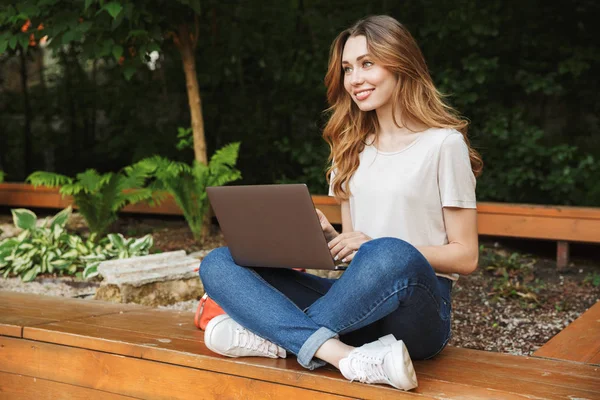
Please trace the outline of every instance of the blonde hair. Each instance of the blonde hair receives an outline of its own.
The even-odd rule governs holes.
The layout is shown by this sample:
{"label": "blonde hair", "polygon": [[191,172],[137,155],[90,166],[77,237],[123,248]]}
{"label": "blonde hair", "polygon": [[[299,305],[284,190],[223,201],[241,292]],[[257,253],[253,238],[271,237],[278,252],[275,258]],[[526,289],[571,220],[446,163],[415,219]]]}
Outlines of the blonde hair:
{"label": "blonde hair", "polygon": [[356,22],[353,26],[339,34],[332,44],[330,51],[328,70],[325,79],[329,108],[325,111],[331,114],[322,135],[330,146],[329,165],[326,181],[330,182],[332,170],[335,170],[332,186],[335,196],[340,199],[348,199],[350,195],[349,181],[359,165],[359,153],[364,149],[366,138],[372,135],[377,135],[378,123],[375,111],[362,112],[352,100],[344,87],[344,77],[342,65],[342,55],[346,42],[350,37],[365,36],[369,52],[378,63],[397,77],[397,83],[392,101],[392,116],[395,124],[400,126],[396,120],[395,110],[401,109],[403,119],[418,122],[429,127],[452,128],[462,133],[468,147],[472,170],[476,177],[480,175],[483,165],[480,155],[471,148],[467,135],[468,122],[442,100],[443,95],[435,88],[422,53],[412,36],[405,27],[392,17],[386,16],[371,16]]}

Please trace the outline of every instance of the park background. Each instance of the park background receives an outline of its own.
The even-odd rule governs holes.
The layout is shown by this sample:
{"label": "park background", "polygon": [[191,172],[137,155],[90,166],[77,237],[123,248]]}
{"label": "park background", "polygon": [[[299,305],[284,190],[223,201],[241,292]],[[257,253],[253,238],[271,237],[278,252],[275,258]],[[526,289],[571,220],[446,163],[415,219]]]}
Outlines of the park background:
{"label": "park background", "polygon": [[[111,283],[95,270],[103,260],[182,250],[200,260],[210,249],[227,244],[216,224],[202,224],[205,188],[187,176],[153,178],[155,182],[188,182],[187,191],[170,191],[184,215],[133,215],[125,210],[125,169],[155,154],[166,158],[180,173],[195,160],[213,159],[215,152],[228,168],[216,168],[225,183],[244,184],[306,182],[312,194],[327,193],[325,174],[329,149],[320,134],[327,119],[324,79],[330,44],[339,32],[368,14],[389,14],[406,25],[422,49],[437,87],[448,96],[447,101],[471,121],[469,137],[486,164],[477,184],[477,200],[548,205],[587,206],[577,212],[596,216],[600,204],[598,103],[600,52],[594,29],[600,15],[597,1],[482,1],[468,0],[350,1],[58,0],[20,0],[0,3],[0,178],[7,196],[33,173],[54,172],[78,178],[74,184],[59,183],[61,194],[73,195],[78,213],[66,208],[51,221],[59,220],[60,241],[39,217],[53,217],[57,209],[15,210],[7,205],[30,207],[22,203],[7,203],[0,208],[0,290],[91,299]],[[530,356],[600,299],[600,268],[597,243],[570,243],[572,254],[567,270],[558,270],[556,241],[480,235],[479,269],[459,280],[453,291],[452,346]],[[186,300],[168,288],[160,299],[140,298],[131,302],[195,312],[202,291],[188,290]],[[199,128],[199,113],[192,114],[188,94],[198,83],[204,129]],[[565,207],[524,207],[559,214]],[[241,142],[237,159],[237,149],[219,153],[218,148]],[[29,201],[48,192],[28,190]],[[41,186],[56,186],[57,178],[47,178]],[[121,184],[108,185],[118,172]],[[206,151],[193,148],[205,139]],[[198,231],[211,228],[199,241]],[[199,283],[196,272],[187,282]],[[52,258],[60,250],[62,258]]]}
{"label": "park background", "polygon": [[[478,200],[527,203],[600,206],[600,137],[599,133],[600,50],[594,31],[599,6],[593,1],[367,1],[275,1],[212,1],[144,2],[100,2],[89,21],[81,19],[81,10],[65,7],[65,2],[55,1],[16,1],[12,17],[52,11],[54,25],[69,26],[48,45],[39,44],[44,32],[34,25],[21,32],[0,32],[0,155],[0,167],[5,181],[19,182],[36,170],[52,171],[71,176],[92,167],[100,172],[116,171],[154,153],[189,163],[194,157],[193,149],[177,149],[178,132],[189,131],[191,124],[181,53],[170,39],[168,27],[186,24],[198,33],[194,53],[208,155],[228,143],[241,141],[238,164],[244,184],[305,182],[313,194],[326,193],[325,172],[329,148],[320,136],[326,119],[325,75],[330,44],[337,34],[361,17],[372,14],[389,14],[403,23],[415,37],[424,54],[437,87],[448,96],[447,101],[471,121],[469,134],[472,144],[482,155],[485,165],[477,186]],[[30,46],[25,54],[19,50],[23,34],[30,35]],[[89,37],[95,37],[90,51]]]}

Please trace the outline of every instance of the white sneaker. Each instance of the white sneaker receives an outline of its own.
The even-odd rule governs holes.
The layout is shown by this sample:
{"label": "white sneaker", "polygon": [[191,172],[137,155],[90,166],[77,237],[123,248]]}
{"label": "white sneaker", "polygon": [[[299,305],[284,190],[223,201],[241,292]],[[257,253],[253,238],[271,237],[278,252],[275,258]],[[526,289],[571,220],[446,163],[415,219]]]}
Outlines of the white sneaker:
{"label": "white sneaker", "polygon": [[212,318],[209,322],[206,327],[204,338],[205,344],[207,348],[216,353],[230,357],[242,357],[253,356],[275,358],[286,358],[286,350],[279,346],[249,331],[239,324],[226,314]]}
{"label": "white sneaker", "polygon": [[364,383],[385,383],[402,390],[409,390],[418,386],[417,377],[408,352],[403,341],[395,339],[394,335],[387,335],[374,342],[369,343],[355,349],[346,357],[339,361],[340,370],[344,377],[352,381],[357,380]]}

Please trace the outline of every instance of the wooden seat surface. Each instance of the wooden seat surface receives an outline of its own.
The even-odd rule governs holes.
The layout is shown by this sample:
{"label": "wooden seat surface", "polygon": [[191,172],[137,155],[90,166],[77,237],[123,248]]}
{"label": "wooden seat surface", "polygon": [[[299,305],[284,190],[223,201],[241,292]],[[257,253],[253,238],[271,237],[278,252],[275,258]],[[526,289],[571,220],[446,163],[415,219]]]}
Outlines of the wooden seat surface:
{"label": "wooden seat surface", "polygon": [[385,385],[369,385],[347,381],[333,366],[310,371],[302,368],[293,356],[283,359],[221,357],[207,350],[203,341],[204,334],[193,325],[193,313],[84,300],[51,297],[0,291],[0,398],[52,398],[51,393],[69,393],[71,398],[116,398],[256,398],[317,399],[368,398],[387,399],[407,397],[441,398],[506,399],[544,398],[569,399],[579,398],[600,399],[600,366],[580,363],[520,356],[449,347],[434,359],[415,362],[420,387],[410,392],[402,392]]}
{"label": "wooden seat surface", "polygon": [[579,362],[600,365],[600,302],[598,302],[589,309],[572,323],[552,338],[546,344],[536,351],[533,355],[537,357],[541,357]]}

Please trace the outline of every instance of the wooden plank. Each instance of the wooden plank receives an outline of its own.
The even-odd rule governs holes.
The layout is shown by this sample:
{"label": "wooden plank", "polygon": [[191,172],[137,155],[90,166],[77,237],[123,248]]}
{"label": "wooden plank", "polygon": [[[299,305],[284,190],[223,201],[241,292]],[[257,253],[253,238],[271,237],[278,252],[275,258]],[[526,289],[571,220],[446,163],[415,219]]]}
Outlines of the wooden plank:
{"label": "wooden plank", "polygon": [[600,229],[598,229],[598,221],[593,219],[558,218],[543,216],[532,216],[500,214],[490,214],[478,213],[478,233],[482,235],[502,236],[573,241],[600,243]]}
{"label": "wooden plank", "polygon": [[271,397],[291,399],[341,399],[348,398],[318,391],[244,378],[227,374],[214,372],[88,350],[12,338],[0,338],[0,344],[3,350],[0,354],[0,371],[37,377],[48,380],[139,398],[168,399],[176,398],[181,399],[215,399],[219,398],[244,399],[254,397],[266,398]]}
{"label": "wooden plank", "polygon": [[[2,183],[0,186],[0,205],[18,207],[63,209],[70,205],[75,209],[79,208],[74,204],[72,196],[62,196],[59,192],[58,188],[36,187],[35,189],[32,185],[19,183]],[[140,213],[175,215],[183,215],[180,209],[172,197],[169,194],[163,202],[159,205],[152,207],[145,202],[129,205],[123,208],[121,212]]]}
{"label": "wooden plank", "polygon": [[540,357],[598,364],[598,355],[600,352],[600,302],[598,302],[564,329],[552,338],[544,345],[532,354],[536,357]]}
{"label": "wooden plank", "polygon": [[551,205],[526,204],[510,203],[485,202],[478,202],[477,205],[478,214],[495,214],[518,215],[522,215],[526,216],[531,215],[550,217],[573,219],[587,219],[600,220],[600,208],[594,207],[559,206]]}
{"label": "wooden plank", "polygon": [[73,319],[91,317],[114,313],[121,313],[149,308],[143,306],[124,304],[117,304],[92,300],[74,299],[53,296],[35,295],[24,293],[5,291],[0,291],[0,335],[18,337],[22,336],[23,327],[35,326],[67,319]]}
{"label": "wooden plank", "polygon": [[137,399],[135,398],[106,392],[62,383],[29,376],[0,372],[0,392],[2,400],[17,400],[28,399],[51,400],[59,399],[64,400],[120,400]]}
{"label": "wooden plank", "polygon": [[[315,372],[304,370],[293,357],[283,360],[255,358],[232,359],[218,356],[207,350],[200,339],[201,331],[193,331],[189,337],[179,327],[171,334],[151,335],[142,327],[141,332],[134,332],[138,325],[135,313],[128,313],[127,316],[111,315],[90,319],[49,324],[42,327],[25,329],[24,337],[35,340],[122,354],[130,356],[228,373],[260,380],[273,380],[285,384],[295,384],[312,389],[320,389],[325,385],[335,393],[364,397],[370,394],[348,391],[347,383],[335,369],[321,369]],[[492,353],[489,359],[478,359],[479,352],[470,349],[462,359],[454,354],[467,349],[455,349],[454,353],[445,351],[434,360],[415,362],[420,384],[417,393],[434,396],[448,396],[452,393],[458,397],[466,391],[482,398],[495,398],[501,391],[504,396],[539,396],[551,398],[556,393],[577,392],[600,386],[596,372],[589,368],[571,373],[568,366],[558,362]],[[130,321],[132,329],[111,328],[120,316]],[[485,383],[498,380],[503,384],[518,379],[520,393],[509,386]],[[155,320],[151,322],[166,329],[167,325]],[[275,375],[271,372],[275,369],[279,372]],[[519,364],[523,359],[528,363]],[[123,327],[123,322],[115,325]]]}

